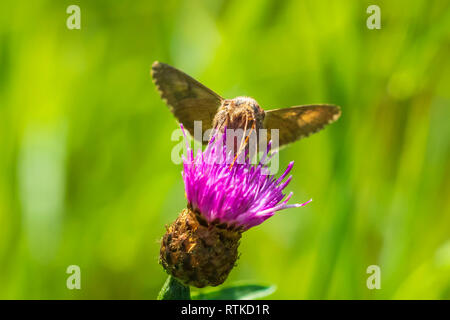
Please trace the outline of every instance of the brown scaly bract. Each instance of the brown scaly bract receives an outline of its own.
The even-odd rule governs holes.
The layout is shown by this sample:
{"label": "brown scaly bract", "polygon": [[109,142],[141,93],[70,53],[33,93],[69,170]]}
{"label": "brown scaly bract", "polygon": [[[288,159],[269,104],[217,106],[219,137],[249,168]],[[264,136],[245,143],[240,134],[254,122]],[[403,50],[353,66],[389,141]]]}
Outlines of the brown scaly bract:
{"label": "brown scaly bract", "polygon": [[183,210],[177,219],[167,228],[167,232],[162,239],[160,253],[160,262],[166,271],[186,285],[191,285],[200,288],[207,286],[216,286],[222,284],[226,279],[229,273],[234,266],[238,256],[238,251],[239,241],[241,237],[241,231],[232,230],[209,223],[198,214],[195,213],[189,208]]}

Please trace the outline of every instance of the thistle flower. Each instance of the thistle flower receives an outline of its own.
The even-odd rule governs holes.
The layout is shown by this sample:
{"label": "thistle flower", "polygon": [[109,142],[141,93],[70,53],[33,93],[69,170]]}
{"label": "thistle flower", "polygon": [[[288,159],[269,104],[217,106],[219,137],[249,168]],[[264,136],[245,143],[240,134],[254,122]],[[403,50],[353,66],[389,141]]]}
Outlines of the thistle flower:
{"label": "thistle flower", "polygon": [[287,204],[292,195],[292,191],[286,198],[283,189],[291,182],[292,176],[283,181],[292,169],[294,162],[290,163],[285,171],[278,179],[266,173],[268,169],[266,164],[271,143],[258,165],[252,165],[247,152],[242,163],[235,163],[234,152],[227,152],[226,134],[217,133],[210,141],[204,152],[200,150],[197,155],[187,145],[187,158],[183,157],[183,177],[188,204],[173,224],[168,227],[161,243],[160,262],[168,273],[177,278],[186,285],[192,285],[200,288],[208,285],[215,286],[223,284],[238,258],[238,247],[242,232],[260,224],[280,210],[307,205],[311,200],[301,204]]}

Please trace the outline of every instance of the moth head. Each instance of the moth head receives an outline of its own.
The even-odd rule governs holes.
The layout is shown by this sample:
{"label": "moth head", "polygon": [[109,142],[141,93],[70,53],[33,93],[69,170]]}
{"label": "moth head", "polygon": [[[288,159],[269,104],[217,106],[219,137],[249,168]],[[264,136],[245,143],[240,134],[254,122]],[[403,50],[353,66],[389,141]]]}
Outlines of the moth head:
{"label": "moth head", "polygon": [[261,121],[264,119],[264,111],[259,105],[257,101],[250,97],[240,96],[233,99],[224,100],[223,106],[232,114],[235,113],[239,113],[245,111],[246,114],[250,115],[254,120]]}

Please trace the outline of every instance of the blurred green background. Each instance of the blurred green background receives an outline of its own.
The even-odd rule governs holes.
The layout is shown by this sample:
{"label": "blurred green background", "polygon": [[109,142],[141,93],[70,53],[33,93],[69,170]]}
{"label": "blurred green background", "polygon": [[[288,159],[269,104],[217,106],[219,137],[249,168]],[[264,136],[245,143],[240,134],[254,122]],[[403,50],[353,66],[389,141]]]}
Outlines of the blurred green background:
{"label": "blurred green background", "polygon": [[[72,1],[2,1],[0,14],[0,299],[120,298],[154,299],[167,276],[158,262],[159,240],[165,231],[164,225],[173,221],[186,204],[180,166],[171,163],[171,150],[177,143],[169,138],[178,124],[159,97],[148,73],[153,60],[159,60],[181,68],[226,98],[249,94],[267,109],[314,103],[332,103],[342,106],[342,119],[324,130],[281,151],[281,168],[295,159],[291,186],[295,202],[314,201],[304,208],[287,210],[245,233],[240,246],[241,258],[225,284],[241,280],[278,285],[272,299],[363,299],[450,298],[450,89],[450,3],[446,1],[281,1],[277,0],[249,1]],[[66,289],[66,267],[73,264],[81,266],[81,290]],[[73,3],[81,7],[81,30],[68,30],[66,8]],[[368,30],[366,8],[373,3],[381,7],[381,30]],[[366,286],[368,265],[381,266],[381,290],[369,290]]]}

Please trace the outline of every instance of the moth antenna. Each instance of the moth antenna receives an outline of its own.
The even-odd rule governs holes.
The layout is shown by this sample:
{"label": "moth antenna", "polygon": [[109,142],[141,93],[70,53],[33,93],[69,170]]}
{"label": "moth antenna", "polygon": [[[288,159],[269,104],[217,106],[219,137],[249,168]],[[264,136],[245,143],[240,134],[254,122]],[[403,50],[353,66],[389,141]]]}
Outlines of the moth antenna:
{"label": "moth antenna", "polygon": [[[245,147],[247,144],[250,136],[253,131],[254,129],[255,131],[255,122],[253,122],[252,126],[248,135],[246,135],[248,136],[243,136],[240,146],[240,147],[236,155],[235,156],[233,161],[229,168],[231,170],[238,157],[245,148]],[[248,115],[247,113],[244,129],[244,133],[246,132],[248,121]],[[244,138],[244,137],[245,137],[245,141]]]}
{"label": "moth antenna", "polygon": [[244,133],[240,143],[239,150],[236,156],[238,156],[240,153],[243,147],[243,143],[244,144],[244,148],[247,141],[247,137],[245,136],[247,128],[249,117],[248,113],[246,113],[246,119],[244,127]]}

